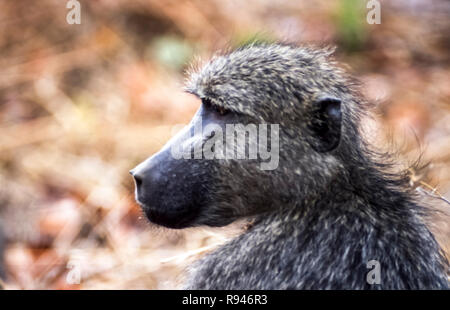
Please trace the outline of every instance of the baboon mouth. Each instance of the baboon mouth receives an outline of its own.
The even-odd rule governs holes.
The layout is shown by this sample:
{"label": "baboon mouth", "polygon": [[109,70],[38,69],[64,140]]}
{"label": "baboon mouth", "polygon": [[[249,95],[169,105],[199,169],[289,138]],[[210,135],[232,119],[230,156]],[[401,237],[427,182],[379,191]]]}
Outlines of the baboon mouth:
{"label": "baboon mouth", "polygon": [[157,210],[157,209],[146,204],[138,202],[140,205],[146,216],[149,221],[155,224],[169,228],[176,229],[180,229],[185,228],[190,226],[190,224],[195,216],[193,213],[186,211],[174,212]]}

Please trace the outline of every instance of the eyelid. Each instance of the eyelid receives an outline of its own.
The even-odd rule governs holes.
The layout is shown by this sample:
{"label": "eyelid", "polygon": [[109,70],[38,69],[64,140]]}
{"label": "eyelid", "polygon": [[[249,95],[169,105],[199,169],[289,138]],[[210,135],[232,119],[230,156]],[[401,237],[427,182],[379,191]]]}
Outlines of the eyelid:
{"label": "eyelid", "polygon": [[223,116],[227,114],[228,114],[229,110],[228,110],[222,106],[218,105],[215,105],[210,99],[205,97],[206,98],[201,98],[202,103],[205,105],[205,106],[214,108],[214,110],[218,113]]}

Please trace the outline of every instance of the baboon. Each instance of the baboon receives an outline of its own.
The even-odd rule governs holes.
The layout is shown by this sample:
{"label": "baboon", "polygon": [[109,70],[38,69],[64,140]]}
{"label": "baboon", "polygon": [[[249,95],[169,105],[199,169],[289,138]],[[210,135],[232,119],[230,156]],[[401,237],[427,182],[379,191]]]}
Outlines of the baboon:
{"label": "baboon", "polygon": [[[419,203],[413,190],[408,188],[406,175],[392,173],[387,159],[374,152],[361,133],[361,120],[368,110],[368,105],[358,93],[357,84],[332,59],[330,50],[279,44],[254,44],[215,57],[199,70],[191,74],[185,90],[201,99],[202,104],[189,125],[167,143],[164,148],[131,171],[136,183],[136,199],[151,222],[174,229],[204,225],[218,227],[243,218],[252,219],[252,226],[240,235],[198,261],[189,269],[186,288],[193,289],[448,289],[448,263],[435,239],[425,225],[429,210]],[[195,146],[203,146],[211,140],[223,142],[224,138],[216,132],[231,124],[240,124],[246,128],[252,124],[279,124],[278,138],[268,135],[271,143],[278,139],[279,160],[276,169],[262,169],[260,164],[266,160],[259,157],[243,160],[216,156],[211,159],[196,157]],[[181,145],[195,158],[174,158],[172,148]],[[217,130],[194,133],[200,121],[204,126],[214,124]],[[245,148],[261,140],[255,141],[245,140]]]}

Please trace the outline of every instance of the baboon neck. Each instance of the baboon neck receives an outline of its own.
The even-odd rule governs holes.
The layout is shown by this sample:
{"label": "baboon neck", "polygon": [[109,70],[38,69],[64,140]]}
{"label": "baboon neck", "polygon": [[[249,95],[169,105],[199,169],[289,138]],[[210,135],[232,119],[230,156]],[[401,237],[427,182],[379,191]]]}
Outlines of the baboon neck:
{"label": "baboon neck", "polygon": [[423,219],[428,213],[426,208],[417,203],[414,191],[408,187],[408,182],[405,176],[383,172],[377,164],[361,156],[360,162],[352,162],[336,173],[327,185],[322,188],[307,189],[309,196],[304,196],[304,192],[299,194],[296,201],[290,201],[282,207],[282,211],[273,215],[281,221],[285,219],[306,223],[318,223],[318,228],[331,222],[342,223],[346,225],[364,225],[378,229],[389,227],[417,225],[426,229]]}

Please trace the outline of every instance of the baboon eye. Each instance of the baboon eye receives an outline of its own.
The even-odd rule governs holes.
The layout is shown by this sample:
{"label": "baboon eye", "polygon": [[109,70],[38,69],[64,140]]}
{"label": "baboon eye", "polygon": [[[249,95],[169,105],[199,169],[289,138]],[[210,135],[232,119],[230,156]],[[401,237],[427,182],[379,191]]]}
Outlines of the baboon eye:
{"label": "baboon eye", "polygon": [[214,111],[222,116],[226,115],[229,111],[223,107],[219,105],[213,104],[211,100],[208,98],[202,98],[202,103],[206,108],[210,108],[215,110]]}
{"label": "baboon eye", "polygon": [[222,116],[227,114],[228,112],[228,110],[227,110],[221,106],[215,106],[215,110],[221,115],[222,115]]}

